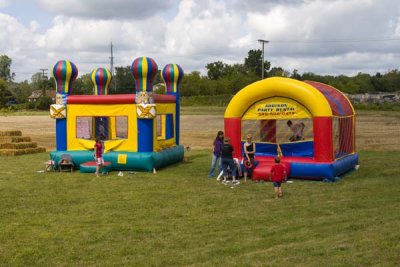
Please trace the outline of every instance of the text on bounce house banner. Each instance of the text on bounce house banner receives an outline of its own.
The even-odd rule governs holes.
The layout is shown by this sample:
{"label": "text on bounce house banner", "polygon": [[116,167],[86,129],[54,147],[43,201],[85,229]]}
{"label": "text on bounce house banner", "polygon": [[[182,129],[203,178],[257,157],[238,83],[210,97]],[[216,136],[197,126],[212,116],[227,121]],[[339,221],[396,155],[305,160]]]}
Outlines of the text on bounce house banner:
{"label": "text on bounce house banner", "polygon": [[278,97],[272,97],[257,102],[250,107],[241,119],[245,120],[249,120],[272,119],[293,119],[312,118],[311,113],[302,105],[296,101],[288,98]]}

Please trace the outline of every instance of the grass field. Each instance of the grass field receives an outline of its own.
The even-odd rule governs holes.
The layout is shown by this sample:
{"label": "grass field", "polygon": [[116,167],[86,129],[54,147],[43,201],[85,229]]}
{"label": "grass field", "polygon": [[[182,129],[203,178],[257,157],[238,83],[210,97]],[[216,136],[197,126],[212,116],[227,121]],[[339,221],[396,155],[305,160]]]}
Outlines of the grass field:
{"label": "grass field", "polygon": [[[126,173],[121,177],[115,172],[96,179],[93,174],[43,172],[48,153],[11,157],[1,157],[0,186],[0,266],[250,266],[399,266],[400,236],[399,230],[400,212],[400,169],[396,166],[400,160],[400,112],[362,111],[357,114],[356,145],[360,155],[361,167],[334,184],[296,180],[283,186],[284,199],[275,201],[271,183],[246,183],[232,188],[207,178],[211,157],[210,147],[216,131],[223,128],[223,108],[195,107],[183,107],[181,119],[181,143],[192,148],[185,153],[186,161],[160,170],[156,173]],[[26,114],[19,116],[0,116],[0,130],[19,130],[50,150],[55,148],[55,122],[46,115],[33,116]]]}
{"label": "grass field", "polygon": [[234,188],[219,184],[214,180],[206,177],[210,159],[209,151],[200,150],[187,152],[187,161],[161,170],[156,174],[148,173],[126,173],[121,177],[114,173],[96,178],[93,174],[41,172],[48,157],[47,153],[14,157],[1,157],[3,169],[0,172],[0,266],[244,266],[398,266],[400,246],[399,222],[400,218],[400,169],[392,165],[400,160],[400,151],[386,152],[366,151],[360,152],[361,168],[335,183],[299,181],[283,185],[284,198],[275,201],[270,183],[242,183]]}

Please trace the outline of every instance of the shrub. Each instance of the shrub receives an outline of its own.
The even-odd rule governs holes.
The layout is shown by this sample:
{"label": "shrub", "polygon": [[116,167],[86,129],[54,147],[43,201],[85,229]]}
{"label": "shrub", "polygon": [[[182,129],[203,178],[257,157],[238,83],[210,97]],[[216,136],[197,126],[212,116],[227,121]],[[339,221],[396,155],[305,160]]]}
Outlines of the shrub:
{"label": "shrub", "polygon": [[40,97],[37,101],[35,106],[36,106],[37,109],[42,110],[47,110],[51,107],[50,106],[53,102],[51,98],[47,96],[43,96],[45,97]]}

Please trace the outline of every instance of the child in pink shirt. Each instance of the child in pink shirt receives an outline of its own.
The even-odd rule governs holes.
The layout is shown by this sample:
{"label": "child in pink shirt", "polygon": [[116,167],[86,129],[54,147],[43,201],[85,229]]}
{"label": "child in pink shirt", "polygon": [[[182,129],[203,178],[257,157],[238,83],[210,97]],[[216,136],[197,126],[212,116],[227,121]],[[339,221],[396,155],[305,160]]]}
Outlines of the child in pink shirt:
{"label": "child in pink shirt", "polygon": [[97,137],[96,140],[96,142],[94,146],[94,154],[96,161],[96,170],[95,174],[98,178],[99,176],[99,172],[101,168],[104,164],[103,153],[103,145],[99,137]]}

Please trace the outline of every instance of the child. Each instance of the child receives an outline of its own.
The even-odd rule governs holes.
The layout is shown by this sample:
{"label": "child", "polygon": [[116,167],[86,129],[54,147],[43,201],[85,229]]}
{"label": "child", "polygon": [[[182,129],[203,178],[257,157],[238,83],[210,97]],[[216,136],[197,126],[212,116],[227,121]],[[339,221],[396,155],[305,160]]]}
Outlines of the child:
{"label": "child", "polygon": [[280,164],[280,157],[278,156],[276,157],[275,158],[275,164],[271,167],[270,177],[273,183],[275,194],[275,198],[277,199],[282,197],[283,196],[281,187],[281,183],[287,178],[287,174],[286,169],[284,165]]}
{"label": "child", "polygon": [[102,155],[103,153],[103,145],[100,139],[100,137],[96,137],[96,142],[94,146],[94,154],[96,161],[96,171],[95,173],[96,177],[99,177],[99,172],[104,163],[104,160]]}
{"label": "child", "polygon": [[223,131],[218,131],[218,132],[213,144],[213,151],[212,162],[208,177],[210,178],[214,176],[214,172],[216,164],[218,163],[218,174],[220,173],[222,169],[221,160],[221,155],[224,137],[224,135]]}
{"label": "child", "polygon": [[221,159],[223,171],[223,174],[224,178],[222,183],[227,184],[228,172],[227,173],[228,166],[231,171],[232,179],[232,183],[235,185],[239,184],[239,181],[236,180],[236,167],[233,158],[233,152],[234,150],[232,146],[229,142],[229,138],[224,138],[224,143],[222,148]]}
{"label": "child", "polygon": [[290,142],[298,141],[303,140],[303,133],[305,126],[304,122],[293,124],[291,120],[288,120],[287,122],[287,126],[289,127],[293,134],[289,139]]}

